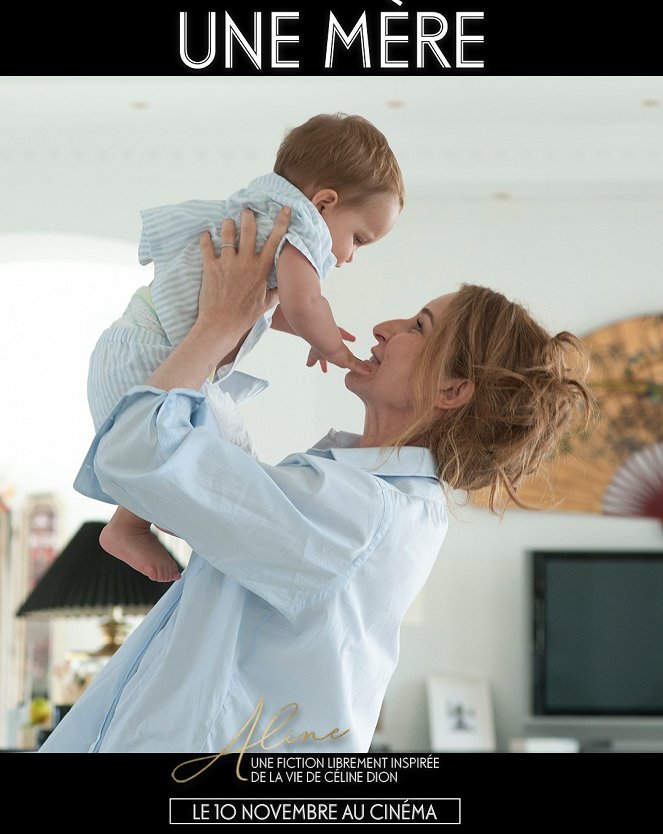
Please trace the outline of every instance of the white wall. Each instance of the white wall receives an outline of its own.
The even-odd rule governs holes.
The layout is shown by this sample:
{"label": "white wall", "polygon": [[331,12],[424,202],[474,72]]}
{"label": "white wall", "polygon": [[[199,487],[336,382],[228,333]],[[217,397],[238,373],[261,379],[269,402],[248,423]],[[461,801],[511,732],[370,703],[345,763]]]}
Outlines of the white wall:
{"label": "white wall", "polygon": [[[568,329],[582,334],[621,318],[661,310],[660,241],[663,180],[657,168],[648,176],[633,177],[617,164],[601,168],[594,160],[585,179],[579,162],[570,174],[562,159],[547,158],[546,166],[533,171],[531,154],[546,155],[532,145],[527,176],[519,177],[515,163],[494,176],[484,161],[480,175],[468,165],[455,168],[444,155],[445,119],[453,124],[453,109],[436,121],[427,140],[430,181],[414,176],[405,211],[391,236],[359,254],[353,265],[336,272],[326,289],[339,323],[358,334],[358,355],[368,355],[372,324],[385,318],[410,314],[427,300],[466,281],[487,284],[528,305],[551,330]],[[403,629],[401,662],[386,698],[385,737],[399,749],[427,747],[424,680],[432,672],[471,672],[488,676],[493,684],[499,744],[520,733],[528,712],[527,550],[551,546],[660,548],[663,541],[659,522],[575,515],[510,512],[500,524],[482,509],[459,510],[429,582]],[[210,186],[210,155],[201,158],[171,137],[163,142],[179,150],[177,161],[166,154],[155,139],[136,130],[96,132],[83,123],[55,128],[52,143],[58,152],[49,165],[49,136],[40,136],[33,156],[23,161],[17,149],[3,174],[2,229],[8,233],[59,232],[108,237],[126,242],[120,261],[127,264],[110,279],[107,271],[91,272],[83,303],[98,322],[125,300],[131,257],[139,232],[137,208],[163,201],[216,194],[242,184],[238,178],[262,172],[271,163],[272,147],[265,147],[253,161],[242,156],[226,178],[222,158],[213,170],[214,186]],[[68,483],[88,438],[87,414],[79,398],[66,419],[52,419],[40,393],[44,372],[64,390],[81,390],[82,358],[89,352],[89,334],[76,325],[86,317],[79,309],[59,336],[71,362],[61,358],[51,366],[29,348],[37,318],[29,312],[42,302],[30,293],[30,276],[0,264],[1,310],[12,309],[25,326],[0,332],[0,355],[12,358],[2,372],[17,381],[3,387],[0,484],[8,470],[18,490],[35,491],[56,488],[69,506],[72,534],[80,521]],[[327,377],[304,367],[306,347],[278,333],[268,335],[248,359],[243,369],[272,379],[271,389],[245,407],[247,418],[262,456],[271,462],[311,444],[332,426],[361,429],[361,405],[344,390],[341,371],[333,367]],[[51,467],[30,459],[24,414],[39,410],[44,435],[55,441],[66,425],[76,426],[58,465],[54,441]],[[599,128],[583,131],[582,115],[576,113],[567,133],[590,155]],[[53,320],[67,319],[67,304],[57,301],[46,301]],[[16,464],[7,443],[25,450],[25,467]],[[71,289],[66,275],[59,282],[63,301]],[[260,90],[247,103],[247,110],[260,105]],[[480,146],[482,139],[474,128],[466,135]],[[490,79],[490,96],[500,92],[496,79]],[[101,516],[96,507],[84,507],[88,517]],[[509,199],[494,199],[495,190],[508,191]],[[20,148],[17,131],[11,148]],[[647,132],[638,147],[651,141]]]}
{"label": "white wall", "polygon": [[[463,509],[452,523],[434,571],[423,593],[421,621],[403,627],[401,660],[385,702],[385,735],[397,749],[428,749],[428,727],[423,680],[429,674],[459,673],[491,679],[498,746],[505,750],[509,739],[523,735],[561,735],[587,733],[587,720],[576,726],[572,721],[530,720],[531,598],[531,565],[527,551],[551,549],[661,549],[661,524],[655,520],[621,519],[572,514],[512,512],[501,523],[481,508]],[[663,739],[663,721],[631,721],[622,735],[633,737],[639,724],[654,728],[658,739]],[[625,722],[603,721],[593,739],[610,737],[610,728]]]}

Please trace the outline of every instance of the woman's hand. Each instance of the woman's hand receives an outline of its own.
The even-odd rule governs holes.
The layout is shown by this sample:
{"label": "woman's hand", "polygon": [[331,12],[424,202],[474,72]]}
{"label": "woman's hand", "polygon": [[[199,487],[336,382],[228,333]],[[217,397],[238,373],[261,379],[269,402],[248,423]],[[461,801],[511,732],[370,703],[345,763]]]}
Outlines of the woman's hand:
{"label": "woman's hand", "polygon": [[239,249],[235,250],[236,230],[234,220],[224,220],[221,229],[221,253],[217,257],[208,231],[200,235],[200,244],[203,261],[203,275],[199,300],[197,327],[230,330],[239,338],[269,309],[278,303],[277,290],[267,288],[267,279],[273,265],[277,248],[288,227],[290,208],[285,208],[278,215],[273,230],[260,251],[256,253],[256,223],[254,213],[248,209],[242,210],[241,219]]}
{"label": "woman's hand", "polygon": [[175,388],[199,389],[223,359],[236,349],[238,344],[255,322],[265,311],[278,302],[276,291],[267,289],[266,281],[274,260],[276,249],[289,224],[289,209],[283,209],[278,216],[272,232],[260,251],[256,253],[256,230],[255,217],[249,209],[242,212],[239,250],[235,251],[235,223],[227,220],[222,225],[222,242],[233,245],[222,248],[221,255],[217,258],[208,232],[201,235],[200,242],[203,259],[203,275],[199,300],[198,318],[185,338],[167,357],[146,381],[147,385],[167,390]]}

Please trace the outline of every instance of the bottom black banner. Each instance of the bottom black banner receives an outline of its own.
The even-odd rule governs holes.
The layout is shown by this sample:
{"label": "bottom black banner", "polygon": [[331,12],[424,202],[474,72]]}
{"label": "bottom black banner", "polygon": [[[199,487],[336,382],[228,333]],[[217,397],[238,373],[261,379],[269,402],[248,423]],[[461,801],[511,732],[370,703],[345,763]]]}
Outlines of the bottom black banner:
{"label": "bottom black banner", "polygon": [[[656,809],[642,789],[641,767],[628,753],[603,756],[539,754],[535,757],[515,754],[425,754],[421,753],[336,755],[266,754],[249,755],[97,754],[6,754],[0,758],[3,772],[3,812],[9,820],[19,813],[26,823],[42,821],[46,812],[50,824],[86,821],[86,827],[102,824],[158,826],[184,824],[447,824],[485,831],[487,826],[507,825],[515,832],[540,825],[610,822],[611,828],[623,821],[632,827],[653,817]],[[652,766],[651,759],[640,764]]]}

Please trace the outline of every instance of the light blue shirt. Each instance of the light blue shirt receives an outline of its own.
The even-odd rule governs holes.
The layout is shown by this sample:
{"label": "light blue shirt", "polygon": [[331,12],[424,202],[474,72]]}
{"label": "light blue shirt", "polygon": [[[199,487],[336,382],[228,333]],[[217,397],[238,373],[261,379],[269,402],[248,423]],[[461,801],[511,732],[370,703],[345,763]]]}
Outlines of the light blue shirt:
{"label": "light blue shirt", "polygon": [[[76,480],[76,489],[117,503],[184,538],[194,550],[188,567],[98,676],[42,748],[44,752],[216,752],[241,749],[246,733],[228,746],[261,702],[263,706],[248,752],[365,752],[369,747],[385,691],[397,663],[401,620],[430,573],[448,527],[445,503],[430,451],[415,446],[386,451],[356,447],[358,435],[333,431],[309,452],[291,455],[275,467],[260,462],[221,437],[203,395],[188,389],[166,391],[139,385],[124,396],[98,432]],[[290,715],[286,724],[260,747],[260,738],[277,712],[284,709],[277,725]],[[321,741],[300,734],[315,733]]]}

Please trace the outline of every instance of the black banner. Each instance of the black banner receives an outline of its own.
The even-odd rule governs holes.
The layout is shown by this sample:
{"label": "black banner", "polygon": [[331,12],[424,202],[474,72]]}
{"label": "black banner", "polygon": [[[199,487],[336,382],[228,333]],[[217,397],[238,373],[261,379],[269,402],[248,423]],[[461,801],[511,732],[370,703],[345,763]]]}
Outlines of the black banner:
{"label": "black banner", "polygon": [[662,63],[656,28],[644,8],[591,5],[518,4],[482,0],[478,2],[426,0],[383,0],[354,4],[292,0],[214,3],[184,0],[151,5],[107,6],[91,9],[60,4],[37,7],[15,6],[6,17],[0,61],[5,74],[33,74],[38,70],[49,74],[196,75],[436,75],[510,75],[641,74],[656,73]]}
{"label": "black banner", "polygon": [[620,753],[602,757],[500,754],[390,754],[346,756],[264,754],[209,756],[163,754],[5,754],[0,761],[13,789],[3,792],[3,810],[7,818],[41,821],[46,813],[49,823],[119,824],[124,827],[187,824],[448,824],[485,832],[503,824],[515,831],[528,831],[542,825],[569,825],[610,823],[611,828],[623,823],[636,828],[656,814],[655,795],[643,793],[637,760]]}

